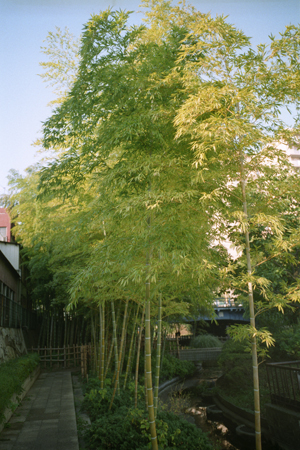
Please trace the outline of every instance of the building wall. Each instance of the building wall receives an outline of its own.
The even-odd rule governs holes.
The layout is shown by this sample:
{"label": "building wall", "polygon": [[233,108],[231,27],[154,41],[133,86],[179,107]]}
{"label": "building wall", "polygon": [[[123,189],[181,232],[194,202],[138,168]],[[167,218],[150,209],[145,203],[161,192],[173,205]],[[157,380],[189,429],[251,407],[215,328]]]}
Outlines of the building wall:
{"label": "building wall", "polygon": [[18,271],[20,268],[20,248],[19,244],[15,243],[7,242],[1,242],[0,240],[0,250],[5,256],[13,267],[14,267],[14,269]]}
{"label": "building wall", "polygon": [[20,279],[19,275],[6,258],[0,250],[0,282],[4,283],[7,286],[13,291],[14,291],[14,301],[19,301],[20,287]]}
{"label": "building wall", "polygon": [[6,236],[2,239],[2,236],[0,236],[0,240],[6,240],[4,241],[9,242],[11,241],[11,224],[9,215],[4,208],[0,208],[0,229],[2,228],[6,228]]}

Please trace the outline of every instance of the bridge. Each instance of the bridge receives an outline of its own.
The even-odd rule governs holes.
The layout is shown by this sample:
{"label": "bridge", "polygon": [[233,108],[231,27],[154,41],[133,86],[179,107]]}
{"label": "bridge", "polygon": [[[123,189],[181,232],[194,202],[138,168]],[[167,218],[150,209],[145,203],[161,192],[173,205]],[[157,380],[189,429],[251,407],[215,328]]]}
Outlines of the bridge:
{"label": "bridge", "polygon": [[236,299],[220,297],[215,299],[214,303],[214,307],[215,315],[213,318],[203,315],[199,315],[196,319],[185,319],[186,322],[194,323],[197,322],[204,321],[208,323],[209,327],[207,331],[218,336],[225,336],[227,327],[234,324],[245,324],[250,322],[249,318],[245,318],[244,315],[245,311],[243,305]]}

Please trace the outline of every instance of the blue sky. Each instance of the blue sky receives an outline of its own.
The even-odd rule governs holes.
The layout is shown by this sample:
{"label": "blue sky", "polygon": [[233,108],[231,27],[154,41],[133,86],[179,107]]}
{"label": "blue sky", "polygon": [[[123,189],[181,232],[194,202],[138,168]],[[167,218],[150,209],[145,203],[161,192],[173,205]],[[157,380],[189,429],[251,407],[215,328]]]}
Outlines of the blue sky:
{"label": "blue sky", "polygon": [[[56,26],[63,28],[67,27],[77,37],[92,13],[96,13],[110,6],[114,8],[139,11],[140,0],[0,0],[0,101],[0,195],[7,190],[7,176],[10,169],[14,169],[23,173],[26,168],[40,159],[41,155],[36,155],[37,149],[31,145],[39,137],[42,124],[51,114],[51,110],[47,105],[55,96],[38,75],[42,71],[38,64],[45,59],[40,49],[49,31],[54,31]],[[191,4],[204,13],[209,12],[214,16],[218,14],[229,15],[228,20],[253,38],[253,45],[268,41],[268,35],[282,32],[286,25],[293,24],[297,25],[300,21],[300,0],[189,0]],[[141,13],[132,15],[132,22],[140,23],[143,16]]]}

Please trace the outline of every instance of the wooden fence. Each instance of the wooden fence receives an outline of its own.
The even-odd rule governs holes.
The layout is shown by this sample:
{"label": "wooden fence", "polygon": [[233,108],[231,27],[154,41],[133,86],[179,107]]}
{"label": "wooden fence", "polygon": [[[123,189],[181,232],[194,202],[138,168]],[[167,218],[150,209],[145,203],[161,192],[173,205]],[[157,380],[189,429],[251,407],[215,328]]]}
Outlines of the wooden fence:
{"label": "wooden fence", "polygon": [[80,367],[83,376],[87,376],[89,363],[92,349],[91,350],[91,345],[75,345],[71,346],[67,346],[54,348],[50,347],[50,348],[45,347],[31,348],[32,352],[38,353],[40,357],[42,367],[47,368],[60,368],[58,367],[67,368]]}

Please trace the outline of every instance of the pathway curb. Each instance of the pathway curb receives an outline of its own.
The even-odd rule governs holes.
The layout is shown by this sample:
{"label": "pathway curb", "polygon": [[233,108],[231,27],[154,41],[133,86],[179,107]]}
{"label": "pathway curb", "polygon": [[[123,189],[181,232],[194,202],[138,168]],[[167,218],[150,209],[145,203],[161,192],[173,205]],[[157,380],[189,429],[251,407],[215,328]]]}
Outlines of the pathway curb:
{"label": "pathway curb", "polygon": [[15,410],[20,404],[25,396],[33,385],[39,376],[41,369],[39,365],[26,379],[23,383],[22,386],[22,390],[23,390],[20,395],[15,394],[11,397],[10,402],[17,405],[14,409],[8,407],[3,411],[4,418],[0,425],[0,434],[4,428],[5,424],[10,420]]}

